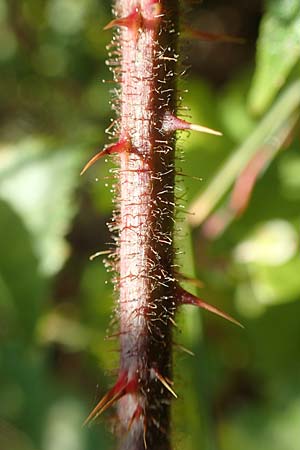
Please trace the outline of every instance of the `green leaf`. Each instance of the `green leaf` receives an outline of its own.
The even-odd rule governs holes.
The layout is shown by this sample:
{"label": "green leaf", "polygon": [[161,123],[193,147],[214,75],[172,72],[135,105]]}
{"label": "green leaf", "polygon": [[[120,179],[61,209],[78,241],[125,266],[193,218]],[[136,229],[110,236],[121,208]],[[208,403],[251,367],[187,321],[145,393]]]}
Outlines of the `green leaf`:
{"label": "green leaf", "polygon": [[7,336],[15,333],[22,337],[26,336],[30,336],[34,333],[36,321],[40,311],[45,288],[43,280],[38,271],[38,261],[34,254],[28,233],[20,219],[5,202],[0,201],[0,235],[2,238],[1,242],[0,263],[0,321],[1,335]]}
{"label": "green leaf", "polygon": [[250,85],[252,78],[252,72],[251,75],[249,70],[236,77],[227,84],[222,95],[219,96],[217,103],[222,122],[221,130],[226,137],[230,137],[236,144],[242,142],[252,132],[256,125],[256,121],[250,113],[248,108],[245,102],[245,98],[248,94]]}
{"label": "green leaf", "polygon": [[4,147],[1,154],[0,185],[0,196],[7,201],[23,220],[31,235],[34,248],[38,256],[40,269],[45,275],[52,275],[60,269],[68,255],[68,248],[64,239],[76,210],[72,197],[79,180],[79,171],[82,160],[80,152],[73,148],[66,148],[51,150],[45,141],[34,139],[29,139],[16,145]]}
{"label": "green leaf", "polygon": [[268,107],[280,89],[284,84],[291,71],[300,57],[300,5],[299,0],[268,0],[265,14],[262,20],[257,48],[257,66],[249,98],[251,110],[257,114],[263,113]]}
{"label": "green leaf", "polygon": [[248,165],[249,161],[253,158],[257,151],[267,146],[273,149],[273,157],[278,151],[297,121],[299,116],[297,112],[300,102],[300,81],[295,81],[284,90],[276,102],[245,141],[236,149],[232,153],[217,172],[203,192],[192,203],[189,210],[191,214],[189,218],[190,224],[194,226],[200,225],[207,217],[226,193],[244,168]]}
{"label": "green leaf", "polygon": [[296,143],[294,151],[289,150],[289,152],[284,154],[280,160],[278,165],[278,169],[281,185],[281,189],[285,198],[294,200],[299,202],[300,196],[300,179],[299,175],[300,171],[300,156],[298,153],[297,143]]}
{"label": "green leaf", "polygon": [[300,401],[299,396],[295,396],[280,403],[276,398],[269,407],[251,406],[240,411],[232,417],[222,422],[219,430],[220,445],[220,450],[284,450],[298,450],[299,442],[299,432],[298,426],[300,418]]}
{"label": "green leaf", "polygon": [[300,259],[297,253],[298,251],[299,241],[296,229],[287,221],[277,219],[261,224],[250,237],[240,243],[236,248],[234,252],[235,260],[241,265],[240,270],[244,272],[242,280],[237,287],[236,296],[237,307],[242,315],[250,317],[257,317],[264,313],[266,308],[285,303],[298,300],[300,292],[300,280],[299,276],[300,266]]}

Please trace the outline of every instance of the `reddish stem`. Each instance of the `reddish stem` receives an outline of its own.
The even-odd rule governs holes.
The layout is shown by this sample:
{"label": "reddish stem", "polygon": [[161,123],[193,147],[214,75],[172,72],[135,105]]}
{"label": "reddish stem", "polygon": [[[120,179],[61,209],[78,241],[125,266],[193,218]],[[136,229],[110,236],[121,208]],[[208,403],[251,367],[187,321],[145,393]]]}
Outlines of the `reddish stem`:
{"label": "reddish stem", "polygon": [[121,450],[170,450],[170,391],[162,381],[172,377],[171,351],[172,319],[175,309],[175,280],[173,274],[173,231],[175,166],[174,161],[174,132],[166,134],[163,130],[163,120],[166,112],[176,113],[176,89],[175,85],[178,5],[175,0],[163,0],[159,3],[152,0],[117,0],[116,5],[116,17],[125,19],[120,29],[119,45],[121,52],[121,67],[120,140],[128,139],[132,148],[120,154],[119,195],[120,213],[117,219],[119,226],[119,269],[120,273],[119,298],[120,342],[121,346],[120,373],[127,373],[127,380],[137,380],[136,392],[127,393],[118,402],[118,415],[122,437]]}
{"label": "reddish stem", "polygon": [[112,229],[118,229],[118,256],[116,286],[119,290],[118,314],[120,325],[120,360],[119,375],[115,384],[93,409],[86,422],[90,422],[115,403],[118,407],[118,426],[121,450],[171,450],[170,433],[170,399],[177,396],[172,386],[172,330],[176,308],[183,304],[191,304],[211,311],[236,323],[231,317],[180,288],[176,278],[173,241],[174,226],[175,130],[193,130],[220,135],[220,132],[187,122],[176,117],[176,94],[178,22],[179,13],[178,0],[116,0],[115,12],[117,17],[104,28],[118,27],[118,31],[114,41],[118,47],[112,54],[120,55],[120,67],[115,68],[115,78],[120,84],[119,122],[116,128],[118,141],[102,150],[87,163],[82,173],[104,155],[116,154],[120,161],[118,197],[119,208],[114,217]]}

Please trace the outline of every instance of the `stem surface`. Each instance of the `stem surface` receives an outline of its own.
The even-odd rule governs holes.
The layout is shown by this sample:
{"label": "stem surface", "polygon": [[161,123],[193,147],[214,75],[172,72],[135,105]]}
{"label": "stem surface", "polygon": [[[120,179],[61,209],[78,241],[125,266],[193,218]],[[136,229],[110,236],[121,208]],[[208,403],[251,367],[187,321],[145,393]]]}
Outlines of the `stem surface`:
{"label": "stem surface", "polygon": [[119,294],[120,341],[121,347],[119,382],[125,379],[122,395],[118,403],[118,416],[122,435],[121,450],[170,450],[170,409],[172,366],[172,324],[176,303],[176,284],[174,276],[174,264],[173,235],[174,213],[175,146],[174,131],[168,132],[163,125],[166,114],[176,114],[176,52],[178,32],[177,28],[178,8],[177,0],[162,0],[159,4],[149,0],[117,0],[115,10],[117,19],[124,18],[125,26],[121,26],[119,31],[120,67],[116,74],[121,80],[120,127],[119,139],[129,143],[129,151],[120,152],[119,195],[120,214],[117,219],[119,227],[119,269],[120,273]]}

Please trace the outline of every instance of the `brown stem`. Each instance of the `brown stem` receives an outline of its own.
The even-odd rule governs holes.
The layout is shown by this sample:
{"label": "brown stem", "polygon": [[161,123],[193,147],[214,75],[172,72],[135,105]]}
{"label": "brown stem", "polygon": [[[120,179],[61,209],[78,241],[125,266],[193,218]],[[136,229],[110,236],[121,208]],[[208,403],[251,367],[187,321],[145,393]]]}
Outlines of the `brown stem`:
{"label": "brown stem", "polygon": [[118,219],[119,229],[119,269],[120,273],[119,298],[120,342],[121,340],[120,374],[126,374],[127,382],[137,387],[131,391],[125,388],[124,394],[118,402],[118,416],[122,435],[121,450],[167,450],[171,448],[170,439],[170,379],[172,375],[171,350],[172,319],[175,309],[175,280],[173,274],[173,233],[175,165],[174,160],[174,132],[164,130],[163,123],[166,113],[176,114],[176,88],[175,84],[178,4],[173,0],[163,0],[159,3],[148,0],[116,0],[116,25],[120,26],[119,46],[121,51],[121,67],[120,140],[125,139],[130,142],[130,150],[120,154],[119,196],[120,212]]}
{"label": "brown stem", "polygon": [[173,235],[174,231],[175,130],[193,130],[218,135],[222,133],[199,125],[192,124],[176,117],[176,98],[178,19],[179,13],[178,0],[116,0],[115,10],[116,18],[104,28],[118,27],[118,31],[113,41],[118,46],[110,55],[120,55],[120,67],[116,67],[116,61],[112,60],[115,78],[120,83],[119,120],[116,130],[118,142],[104,148],[87,163],[82,173],[104,155],[118,154],[120,163],[118,190],[119,208],[113,220],[112,229],[118,229],[118,262],[116,266],[119,293],[118,312],[120,327],[120,362],[119,375],[115,384],[99,402],[87,419],[86,423],[96,418],[109,407],[116,403],[118,407],[118,428],[120,436],[120,450],[171,450],[170,433],[170,399],[177,396],[172,387],[172,329],[176,308],[183,304],[191,304],[211,311],[238,324],[232,317],[183,290],[177,282],[174,261]]}

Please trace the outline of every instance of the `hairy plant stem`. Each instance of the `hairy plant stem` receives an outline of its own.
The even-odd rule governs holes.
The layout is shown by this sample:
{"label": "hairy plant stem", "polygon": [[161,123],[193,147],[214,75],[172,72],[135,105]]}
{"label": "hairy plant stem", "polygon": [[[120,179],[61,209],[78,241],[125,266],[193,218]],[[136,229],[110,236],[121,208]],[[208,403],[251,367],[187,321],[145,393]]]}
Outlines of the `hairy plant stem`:
{"label": "hairy plant stem", "polygon": [[120,327],[120,362],[119,373],[116,383],[98,403],[87,418],[85,424],[95,419],[116,402],[118,409],[118,429],[120,436],[120,450],[171,450],[170,425],[170,402],[172,396],[177,397],[172,387],[172,329],[176,310],[181,304],[193,305],[210,311],[240,326],[234,318],[183,289],[176,278],[185,279],[176,268],[174,263],[175,159],[175,130],[192,130],[221,136],[220,132],[176,117],[177,97],[176,85],[178,57],[177,53],[179,0],[116,0],[115,9],[116,18],[104,28],[119,27],[113,39],[110,57],[118,54],[119,60],[111,59],[115,79],[120,85],[118,112],[119,116],[114,135],[118,135],[119,140],[100,151],[83,168],[81,175],[102,156],[114,153],[119,154],[118,195],[118,208],[112,222],[112,231],[118,230],[117,241],[117,252],[110,257],[118,256],[118,262],[112,266],[118,272],[115,280],[119,293],[118,312]]}
{"label": "hairy plant stem", "polygon": [[121,450],[170,450],[170,392],[168,388],[172,374],[172,320],[175,310],[176,283],[174,276],[174,260],[173,237],[174,215],[175,146],[174,131],[163,130],[166,113],[176,114],[176,52],[178,32],[178,2],[174,0],[161,0],[160,4],[149,0],[117,0],[115,10],[117,18],[128,18],[126,26],[121,27],[119,32],[120,64],[121,87],[120,120],[120,140],[127,143],[127,151],[120,152],[119,195],[120,213],[117,219],[119,226],[119,268],[120,274],[119,299],[120,342],[121,346],[119,384],[124,377],[126,386],[118,404],[118,416],[122,435]]}

